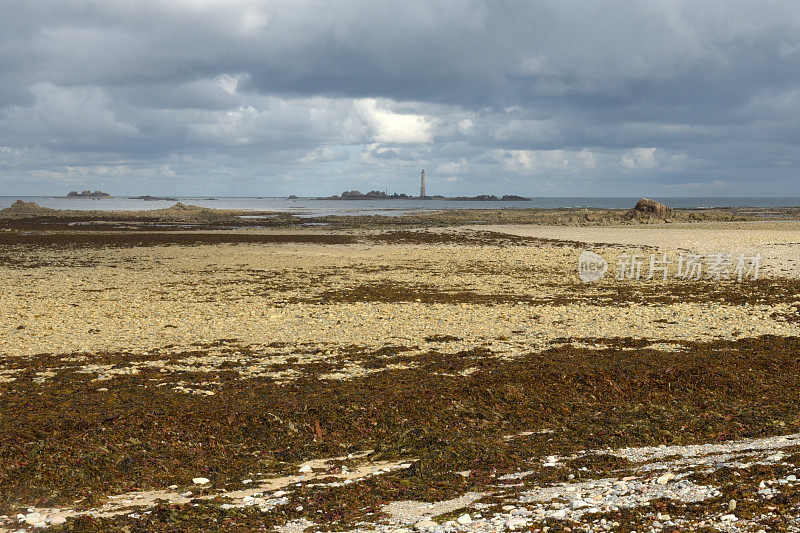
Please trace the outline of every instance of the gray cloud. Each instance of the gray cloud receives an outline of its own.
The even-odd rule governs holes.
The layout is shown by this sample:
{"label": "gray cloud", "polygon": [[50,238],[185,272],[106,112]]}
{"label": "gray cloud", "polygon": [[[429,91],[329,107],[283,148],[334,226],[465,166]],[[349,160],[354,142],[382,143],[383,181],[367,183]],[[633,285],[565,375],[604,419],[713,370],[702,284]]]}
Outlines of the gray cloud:
{"label": "gray cloud", "polygon": [[500,182],[509,191],[533,194],[800,194],[800,84],[800,5],[787,0],[759,4],[741,1],[632,3],[628,2],[391,1],[291,2],[189,0],[126,2],[34,1],[3,2],[0,13],[0,194],[60,192],[62,186],[104,187],[120,194],[145,192],[221,194],[234,188],[236,194],[312,194],[384,184],[401,192],[411,192],[418,167],[430,168],[430,185],[444,193],[493,192]]}

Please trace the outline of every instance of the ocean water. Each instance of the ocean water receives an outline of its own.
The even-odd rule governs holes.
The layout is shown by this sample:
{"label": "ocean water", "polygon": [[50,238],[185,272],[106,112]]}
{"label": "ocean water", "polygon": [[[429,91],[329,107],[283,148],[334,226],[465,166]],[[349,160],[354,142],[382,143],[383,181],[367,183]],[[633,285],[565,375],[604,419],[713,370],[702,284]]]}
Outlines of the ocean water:
{"label": "ocean water", "polygon": [[[320,216],[332,214],[387,215],[397,215],[418,211],[472,209],[548,208],[632,208],[640,197],[544,197],[534,198],[530,201],[457,201],[435,200],[323,200],[306,198],[292,199],[281,197],[178,197],[178,202],[210,208],[261,211],[289,212],[302,216]],[[17,200],[36,203],[43,207],[58,209],[101,210],[115,211],[126,210],[145,210],[166,208],[174,205],[175,201],[150,201],[121,197],[102,199],[81,198],[75,199],[47,196],[0,196],[0,208],[8,207]],[[800,207],[800,197],[656,197],[655,199],[675,208],[752,207]]]}

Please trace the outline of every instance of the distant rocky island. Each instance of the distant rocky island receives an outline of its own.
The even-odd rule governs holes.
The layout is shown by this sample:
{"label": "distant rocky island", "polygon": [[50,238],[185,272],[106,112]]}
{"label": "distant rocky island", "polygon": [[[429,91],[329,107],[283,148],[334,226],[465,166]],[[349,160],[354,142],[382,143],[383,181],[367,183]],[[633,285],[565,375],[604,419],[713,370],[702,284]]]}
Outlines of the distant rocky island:
{"label": "distant rocky island", "polygon": [[363,200],[386,199],[414,199],[419,197],[414,197],[403,194],[394,193],[390,195],[381,191],[370,191],[366,193],[362,193],[356,190],[351,191],[346,191],[337,196],[336,195],[318,199],[331,200]]}
{"label": "distant rocky island", "polygon": [[147,195],[142,195],[140,196],[130,198],[133,199],[148,201],[177,201],[177,198],[166,197],[162,197]]}
{"label": "distant rocky island", "polygon": [[494,195],[479,195],[477,196],[470,196],[472,197],[465,196],[446,198],[447,200],[468,201],[531,201],[531,198],[521,196],[517,195],[503,195],[502,197],[498,197]]}
{"label": "distant rocky island", "polygon": [[396,193],[390,194],[380,191],[370,191],[365,193],[356,190],[352,191],[346,191],[339,195],[317,198],[323,200],[388,200],[397,199],[420,200],[472,201],[530,201],[531,199],[526,197],[515,195],[504,195],[500,197],[493,195],[461,196],[455,197],[446,197],[441,195],[427,196],[410,196],[403,193]]}
{"label": "distant rocky island", "polygon": [[111,195],[105,192],[97,190],[95,191],[85,190],[80,193],[74,190],[69,192],[66,196],[66,198],[112,198]]}

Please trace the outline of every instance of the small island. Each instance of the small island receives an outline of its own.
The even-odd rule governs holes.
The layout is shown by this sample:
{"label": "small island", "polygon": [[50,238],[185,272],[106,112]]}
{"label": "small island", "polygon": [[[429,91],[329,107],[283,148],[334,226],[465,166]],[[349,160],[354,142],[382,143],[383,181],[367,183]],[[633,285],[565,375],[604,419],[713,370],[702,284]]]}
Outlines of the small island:
{"label": "small island", "polygon": [[517,195],[503,195],[502,197],[498,197],[494,195],[478,195],[476,196],[470,196],[472,197],[464,196],[446,198],[447,200],[456,201],[531,201],[531,198],[521,196]]}
{"label": "small island", "polygon": [[95,191],[85,190],[80,193],[73,190],[67,194],[66,198],[112,198],[112,196],[105,192],[97,190]]}
{"label": "small island", "polygon": [[142,195],[140,196],[130,198],[132,199],[148,201],[177,201],[177,198],[166,197],[162,197],[147,195]]}

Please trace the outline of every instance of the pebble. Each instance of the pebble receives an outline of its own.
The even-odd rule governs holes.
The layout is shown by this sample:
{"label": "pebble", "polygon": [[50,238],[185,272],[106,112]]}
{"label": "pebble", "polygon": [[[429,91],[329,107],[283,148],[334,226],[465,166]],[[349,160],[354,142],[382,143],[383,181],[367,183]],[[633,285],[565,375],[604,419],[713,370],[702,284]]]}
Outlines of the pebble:
{"label": "pebble", "polygon": [[575,510],[590,506],[591,505],[581,499],[575,499],[570,502],[570,509]]}
{"label": "pebble", "polygon": [[24,521],[31,525],[41,522],[41,514],[37,512],[33,512],[24,516]]}
{"label": "pebble", "polygon": [[431,530],[439,526],[438,524],[428,519],[423,519],[415,524],[414,528],[418,531],[426,531]]}
{"label": "pebble", "polygon": [[729,513],[733,513],[736,509],[737,503],[735,499],[731,499],[728,504],[728,511]]}
{"label": "pebble", "polygon": [[201,477],[197,477],[192,479],[192,483],[196,485],[204,485],[210,483],[210,480],[207,478]]}
{"label": "pebble", "polygon": [[309,465],[307,464],[301,467],[300,466],[299,472],[302,473],[309,473],[313,472],[313,468]]}
{"label": "pebble", "polygon": [[667,484],[670,481],[675,478],[674,474],[670,472],[667,472],[656,479],[656,483],[663,485]]}
{"label": "pebble", "polygon": [[472,519],[469,513],[465,513],[458,517],[457,520],[458,524],[462,525],[466,525],[472,523]]}
{"label": "pebble", "polygon": [[511,530],[514,530],[525,527],[527,524],[527,520],[524,518],[517,517],[508,519],[505,523],[505,527]]}

